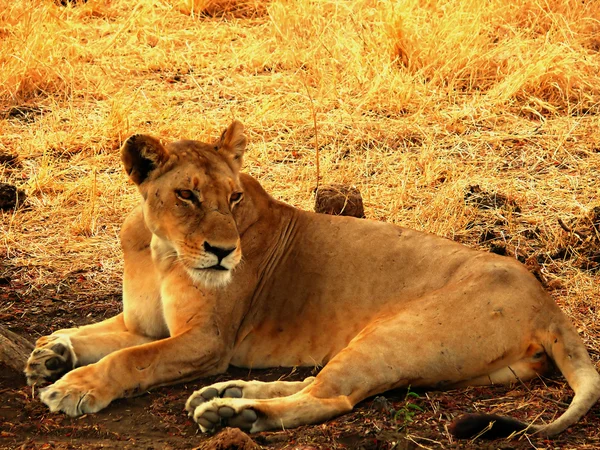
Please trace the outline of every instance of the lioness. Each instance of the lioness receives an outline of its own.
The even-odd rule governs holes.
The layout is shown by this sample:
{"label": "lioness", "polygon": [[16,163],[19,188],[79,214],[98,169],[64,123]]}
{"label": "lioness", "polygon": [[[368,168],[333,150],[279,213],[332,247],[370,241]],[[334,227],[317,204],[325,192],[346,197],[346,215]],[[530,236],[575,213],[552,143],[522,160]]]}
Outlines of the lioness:
{"label": "lioness", "polygon": [[59,331],[39,339],[25,369],[28,383],[55,382],[40,393],[41,400],[52,410],[75,416],[99,411],[115,399],[140,393],[152,387],[224,372],[229,365],[250,368],[324,365],[318,376],[299,382],[229,381],[202,388],[191,396],[185,406],[204,432],[227,424],[253,432],[320,422],[350,411],[358,401],[393,388],[425,386],[440,388],[507,383],[528,379],[545,370],[553,360],[576,393],[572,403],[563,415],[548,425],[528,426],[514,420],[482,415],[470,416],[455,423],[454,430],[459,437],[478,433],[493,417],[498,436],[520,429],[551,436],[562,431],[583,416],[600,397],[600,379],[574,327],[536,280],[522,265],[509,258],[478,251],[439,237],[385,223],[304,212],[271,198],[254,178],[239,173],[247,141],[241,123],[234,121],[214,144],[185,140],[163,145],[157,138],[135,134],[123,144],[121,156],[126,172],[139,189],[143,201],[126,219],[120,234],[124,256],[123,313],[100,323]]}

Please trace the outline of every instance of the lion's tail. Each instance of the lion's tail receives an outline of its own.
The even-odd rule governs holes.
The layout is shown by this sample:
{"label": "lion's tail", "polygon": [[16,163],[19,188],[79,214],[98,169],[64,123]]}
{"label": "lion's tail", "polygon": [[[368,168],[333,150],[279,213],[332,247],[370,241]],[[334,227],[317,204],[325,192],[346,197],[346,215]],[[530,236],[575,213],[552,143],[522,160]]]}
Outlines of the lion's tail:
{"label": "lion's tail", "polygon": [[558,434],[576,422],[587,413],[600,397],[600,376],[591,361],[589,355],[576,331],[565,317],[561,324],[554,325],[544,336],[542,344],[549,356],[564,376],[575,393],[573,400],[565,412],[556,420],[545,425],[530,425],[511,418],[488,414],[467,414],[455,420],[450,426],[451,433],[458,438],[467,438],[478,437],[492,439],[507,437],[514,433],[523,432],[532,434],[537,433],[548,437]]}

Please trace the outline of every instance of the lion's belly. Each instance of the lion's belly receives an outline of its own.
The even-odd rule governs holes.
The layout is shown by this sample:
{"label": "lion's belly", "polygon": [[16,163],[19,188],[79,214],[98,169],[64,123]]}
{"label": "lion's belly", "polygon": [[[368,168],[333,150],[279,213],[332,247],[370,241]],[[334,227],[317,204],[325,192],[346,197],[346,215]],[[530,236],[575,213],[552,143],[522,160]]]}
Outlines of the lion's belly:
{"label": "lion's belly", "polygon": [[323,365],[344,347],[335,348],[308,350],[309,347],[301,346],[290,346],[290,344],[283,341],[277,342],[270,342],[266,345],[262,343],[260,339],[249,339],[241,345],[235,352],[230,362],[232,366],[247,368],[291,367],[300,366],[319,366]]}
{"label": "lion's belly", "polygon": [[253,330],[240,342],[235,347],[231,364],[238,367],[257,368],[307,366],[324,365],[349,343],[352,338],[358,333],[360,327],[347,324],[343,327],[336,328],[331,326],[323,328],[313,322],[308,322],[303,326],[297,324],[283,323],[276,324],[265,322],[259,327]]}

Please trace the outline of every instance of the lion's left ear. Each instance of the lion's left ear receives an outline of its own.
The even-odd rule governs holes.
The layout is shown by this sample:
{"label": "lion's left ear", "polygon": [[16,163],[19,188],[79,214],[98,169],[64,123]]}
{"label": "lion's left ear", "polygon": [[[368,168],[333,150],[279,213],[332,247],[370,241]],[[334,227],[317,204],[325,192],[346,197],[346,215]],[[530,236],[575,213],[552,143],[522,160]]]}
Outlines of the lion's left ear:
{"label": "lion's left ear", "polygon": [[236,120],[222,133],[217,145],[217,151],[227,157],[231,162],[234,169],[238,170],[242,167],[243,157],[247,142],[242,123]]}

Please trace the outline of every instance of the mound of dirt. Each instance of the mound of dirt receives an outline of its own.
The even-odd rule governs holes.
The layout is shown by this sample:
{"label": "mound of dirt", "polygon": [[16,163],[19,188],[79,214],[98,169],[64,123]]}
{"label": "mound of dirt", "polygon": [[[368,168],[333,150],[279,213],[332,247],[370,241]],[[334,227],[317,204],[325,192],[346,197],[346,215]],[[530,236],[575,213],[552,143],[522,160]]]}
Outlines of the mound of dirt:
{"label": "mound of dirt", "polygon": [[[475,237],[480,245],[486,248],[492,253],[515,258],[525,265],[546,288],[553,288],[542,274],[542,268],[539,261],[541,252],[544,246],[539,228],[520,220],[521,207],[515,199],[502,193],[490,192],[483,189],[478,185],[471,185],[465,191],[464,197],[465,203],[480,210],[477,214],[478,220],[471,222],[467,227],[471,235]],[[524,222],[517,227],[511,226],[510,220]]]}
{"label": "mound of dirt", "polygon": [[365,217],[363,201],[360,192],[356,187],[337,184],[333,184],[318,187],[316,191],[314,210],[318,213],[337,215],[351,216],[361,218]]}
{"label": "mound of dirt", "polygon": [[47,111],[43,108],[35,106],[23,105],[19,105],[17,106],[13,106],[7,109],[0,112],[0,117],[4,119],[13,119],[21,121],[25,123],[31,123],[35,121],[38,117]]}
{"label": "mound of dirt", "polygon": [[[588,213],[568,220],[557,220],[563,233],[554,226],[552,232],[542,232],[539,226],[521,217],[520,208],[516,201],[503,194],[486,192],[478,186],[470,186],[465,193],[465,202],[481,210],[475,215],[476,219],[468,224],[466,232],[471,238],[475,238],[481,246],[496,254],[513,257],[525,265],[542,283],[548,289],[561,288],[561,283],[542,274],[542,264],[546,264],[544,273],[553,272],[553,265],[548,263],[559,261],[570,261],[573,266],[585,271],[600,272],[600,206],[591,207]],[[517,214],[507,216],[506,212]]]}
{"label": "mound of dirt", "polygon": [[553,259],[575,259],[574,265],[583,270],[596,272],[600,270],[600,206],[595,206],[591,208],[589,213],[573,219],[567,223],[559,219],[559,224],[566,234],[564,242],[555,253],[550,256]]}
{"label": "mound of dirt", "polygon": [[15,186],[10,184],[4,183],[0,183],[0,210],[6,210],[15,208],[22,205],[24,203],[26,196],[24,192],[20,190]]}
{"label": "mound of dirt", "polygon": [[33,349],[33,344],[24,338],[1,326],[0,327],[0,368],[2,372],[10,370],[20,375],[23,370],[28,357]]}
{"label": "mound of dirt", "polygon": [[484,190],[478,185],[471,185],[466,190],[464,197],[466,204],[475,206],[480,209],[492,209],[503,208],[510,209],[514,212],[521,212],[521,209],[515,200],[501,193],[489,192]]}
{"label": "mound of dirt", "polygon": [[19,160],[18,155],[14,154],[0,153],[0,165],[2,165],[9,168],[18,167],[19,165]]}
{"label": "mound of dirt", "polygon": [[260,447],[244,432],[236,428],[226,428],[220,433],[208,440],[194,450],[258,450]]}

